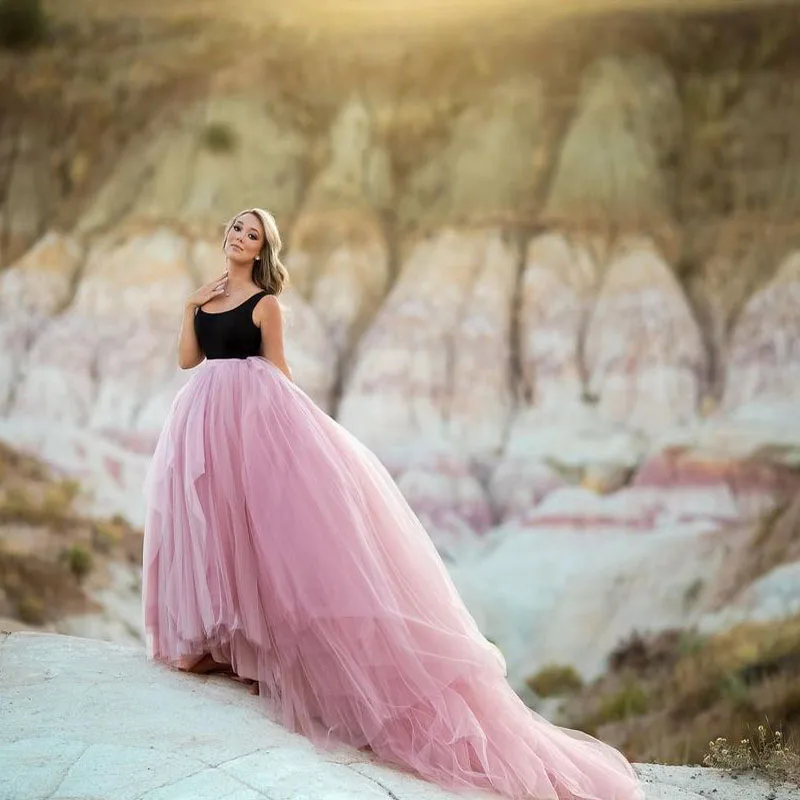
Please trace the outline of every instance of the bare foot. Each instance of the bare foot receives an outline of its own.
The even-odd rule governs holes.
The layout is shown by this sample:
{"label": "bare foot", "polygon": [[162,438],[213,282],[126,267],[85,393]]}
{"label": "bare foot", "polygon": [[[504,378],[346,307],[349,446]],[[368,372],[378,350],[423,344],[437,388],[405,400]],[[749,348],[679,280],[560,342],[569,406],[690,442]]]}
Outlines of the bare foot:
{"label": "bare foot", "polygon": [[249,693],[255,695],[259,695],[260,693],[259,684],[256,680],[240,676],[234,673],[229,676],[234,680],[248,685]]}
{"label": "bare foot", "polygon": [[248,685],[250,694],[256,695],[260,694],[259,685],[258,681],[237,675],[233,670],[232,665],[215,661],[210,653],[206,653],[199,657],[193,656],[180,658],[176,663],[176,667],[180,670],[197,674],[201,674],[222,673],[234,680],[244,683]]}
{"label": "bare foot", "polygon": [[176,665],[179,670],[198,674],[221,673],[233,672],[230,664],[226,664],[215,661],[210,653],[206,653],[199,657],[183,657],[176,662]]}

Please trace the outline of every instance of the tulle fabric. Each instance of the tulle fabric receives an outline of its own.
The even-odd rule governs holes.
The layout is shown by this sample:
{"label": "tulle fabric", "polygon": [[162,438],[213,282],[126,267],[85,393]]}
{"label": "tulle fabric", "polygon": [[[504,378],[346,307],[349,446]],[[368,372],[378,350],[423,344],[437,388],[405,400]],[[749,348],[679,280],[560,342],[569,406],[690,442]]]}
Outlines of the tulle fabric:
{"label": "tulle fabric", "polygon": [[147,504],[143,566],[143,608],[148,658],[172,665],[182,656],[209,652],[240,675],[259,681],[259,701],[268,716],[325,748],[344,742],[359,748],[368,744],[377,756],[452,790],[489,789],[511,798],[545,800],[640,800],[644,796],[632,767],[617,749],[579,731],[556,726],[524,705],[506,681],[506,664],[500,651],[482,636],[456,590],[430,538],[375,455],[319,407],[265,358],[207,360],[175,397],[144,481]]}

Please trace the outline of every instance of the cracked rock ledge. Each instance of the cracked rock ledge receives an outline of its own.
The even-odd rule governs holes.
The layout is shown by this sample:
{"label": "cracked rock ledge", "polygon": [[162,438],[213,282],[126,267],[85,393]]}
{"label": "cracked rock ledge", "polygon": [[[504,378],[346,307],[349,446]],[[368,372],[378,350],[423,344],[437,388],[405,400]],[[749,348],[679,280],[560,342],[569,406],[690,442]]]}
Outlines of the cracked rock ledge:
{"label": "cracked rock ledge", "polygon": [[[221,676],[187,675],[146,661],[143,648],[65,635],[18,632],[0,635],[0,800],[246,800],[474,800],[500,797],[489,793],[453,794],[379,762],[374,756],[345,747],[322,754],[305,737],[289,732],[265,717],[245,686]],[[767,782],[750,776],[735,777],[713,769],[639,764],[635,766],[645,785],[648,800],[800,800],[797,787],[770,787]]]}

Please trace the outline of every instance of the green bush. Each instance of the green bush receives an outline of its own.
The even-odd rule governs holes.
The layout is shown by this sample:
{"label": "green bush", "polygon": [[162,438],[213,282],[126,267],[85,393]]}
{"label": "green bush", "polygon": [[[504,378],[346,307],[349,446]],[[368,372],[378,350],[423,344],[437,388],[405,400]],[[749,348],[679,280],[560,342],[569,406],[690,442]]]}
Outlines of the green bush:
{"label": "green bush", "polygon": [[33,46],[40,42],[44,37],[46,30],[46,18],[40,0],[0,0],[0,44],[5,47],[16,49],[21,49]]}
{"label": "green bush", "polygon": [[547,697],[564,694],[576,691],[582,688],[583,682],[580,676],[571,665],[547,665],[525,680],[527,685],[541,697]]}
{"label": "green bush", "polygon": [[91,553],[84,547],[78,544],[74,544],[64,551],[63,557],[73,575],[80,580],[90,572],[93,566],[93,558]]}
{"label": "green bush", "polygon": [[211,122],[206,125],[201,134],[201,142],[203,146],[212,151],[218,153],[229,153],[235,149],[237,142],[237,138],[235,133],[230,126],[223,122]]}
{"label": "green bush", "polygon": [[42,625],[45,621],[44,604],[40,598],[28,594],[22,597],[17,604],[17,616],[23,623],[34,625]]}
{"label": "green bush", "polygon": [[629,682],[617,692],[604,699],[598,715],[598,723],[617,721],[633,716],[641,715],[648,711],[650,705],[647,695],[637,682]]}

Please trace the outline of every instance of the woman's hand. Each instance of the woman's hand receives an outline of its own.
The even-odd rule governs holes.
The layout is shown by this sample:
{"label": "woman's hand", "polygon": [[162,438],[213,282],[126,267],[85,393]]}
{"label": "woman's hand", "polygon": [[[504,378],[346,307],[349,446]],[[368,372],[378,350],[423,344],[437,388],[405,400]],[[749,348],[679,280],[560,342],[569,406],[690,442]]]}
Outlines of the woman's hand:
{"label": "woman's hand", "polygon": [[200,287],[187,298],[186,307],[193,310],[202,306],[213,298],[225,292],[227,287],[228,272],[226,270],[221,276]]}

